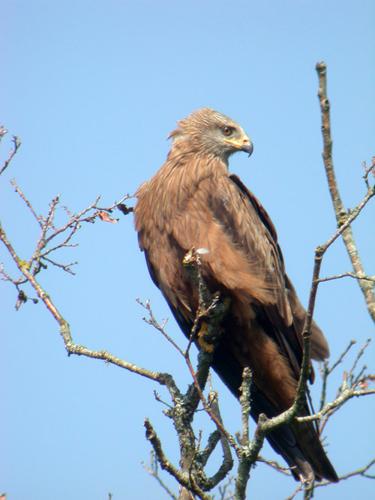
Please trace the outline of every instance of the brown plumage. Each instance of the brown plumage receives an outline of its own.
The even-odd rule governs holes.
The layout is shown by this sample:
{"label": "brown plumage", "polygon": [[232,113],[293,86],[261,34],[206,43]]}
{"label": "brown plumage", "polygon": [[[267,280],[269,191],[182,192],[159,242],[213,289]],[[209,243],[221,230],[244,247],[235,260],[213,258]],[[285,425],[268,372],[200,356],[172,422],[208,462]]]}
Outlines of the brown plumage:
{"label": "brown plumage", "polygon": [[[206,108],[195,112],[180,122],[170,136],[173,143],[166,162],[151,180],[143,184],[137,192],[138,201],[135,210],[135,221],[140,247],[144,252],[152,279],[162,292],[183,332],[189,337],[198,304],[198,292],[182,263],[185,254],[192,248],[207,250],[201,255],[203,279],[212,293],[220,290],[222,297],[230,297],[230,309],[223,321],[224,335],[215,352],[213,367],[231,391],[237,398],[244,366],[248,366],[253,370],[252,415],[256,421],[261,412],[271,417],[289,408],[294,400],[302,354],[301,331],[305,316],[305,312],[285,271],[282,254],[278,244],[276,231],[268,215],[257,199],[242,183],[238,177],[228,173],[228,158],[233,153],[240,150],[252,153],[252,144],[243,129],[229,118],[215,111]],[[313,423],[285,425],[269,435],[269,442],[291,467],[295,478],[307,481],[324,478],[337,482],[337,476],[325,453]],[[311,342],[312,357],[320,360],[329,356],[328,345],[320,329],[314,323]],[[309,414],[307,402],[303,414]],[[198,337],[195,344],[202,347]]]}

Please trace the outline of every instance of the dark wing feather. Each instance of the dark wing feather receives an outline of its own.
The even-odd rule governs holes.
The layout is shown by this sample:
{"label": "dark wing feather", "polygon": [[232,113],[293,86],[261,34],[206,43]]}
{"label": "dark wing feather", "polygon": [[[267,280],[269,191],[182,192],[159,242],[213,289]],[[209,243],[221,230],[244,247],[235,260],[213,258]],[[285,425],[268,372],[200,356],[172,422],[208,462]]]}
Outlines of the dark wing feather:
{"label": "dark wing feather", "polygon": [[[271,235],[276,244],[278,239],[276,230],[268,214],[257,198],[242,182],[238,176],[231,174],[229,177],[238,187],[241,192],[245,194],[257,212],[260,219]],[[280,247],[279,249],[279,256],[283,261]]]}
{"label": "dark wing feather", "polygon": [[[276,272],[280,273],[278,279],[278,283],[280,287],[277,291],[280,297],[277,304],[269,306],[260,308],[258,315],[259,319],[264,326],[266,332],[271,335],[290,364],[296,377],[299,377],[300,366],[302,359],[302,346],[301,337],[297,334],[293,324],[293,316],[287,320],[283,315],[280,315],[280,303],[288,302],[284,308],[290,308],[287,291],[285,277],[284,262],[281,250],[278,241],[276,230],[267,212],[256,197],[242,182],[237,176],[231,174],[230,178],[238,188],[240,192],[256,211],[260,221],[266,230],[266,234],[274,261],[273,266]],[[251,231],[250,226],[246,230]]]}
{"label": "dark wing feather", "polygon": [[[242,182],[237,176],[232,174],[230,178],[238,187],[241,192],[246,196],[256,211],[260,219],[269,232],[274,242],[277,252],[277,256],[283,269],[286,291],[293,318],[293,327],[291,332],[289,328],[285,333],[289,344],[293,347],[293,351],[300,364],[302,357],[302,340],[301,335],[305,320],[306,312],[300,302],[293,286],[289,278],[284,271],[284,262],[282,253],[279,244],[276,230],[267,212],[258,199]],[[313,359],[322,360],[329,356],[329,350],[327,342],[323,334],[317,325],[313,320],[311,334],[311,356]],[[283,343],[285,343],[284,339],[278,339]],[[273,316],[275,321],[277,322],[277,317]],[[313,379],[313,370],[311,374]]]}

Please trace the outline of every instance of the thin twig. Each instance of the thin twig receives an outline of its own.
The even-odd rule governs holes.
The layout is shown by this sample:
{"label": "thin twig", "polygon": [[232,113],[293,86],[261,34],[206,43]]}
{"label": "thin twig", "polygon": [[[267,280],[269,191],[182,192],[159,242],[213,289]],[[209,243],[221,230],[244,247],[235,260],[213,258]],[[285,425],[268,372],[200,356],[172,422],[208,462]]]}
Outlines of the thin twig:
{"label": "thin twig", "polygon": [[349,272],[339,274],[330,276],[322,278],[319,278],[319,283],[335,280],[340,279],[346,277],[350,277],[359,280],[364,280],[369,281],[375,283],[375,277],[373,276],[359,275],[355,273]]}
{"label": "thin twig", "polygon": [[343,362],[343,360],[346,356],[350,350],[356,343],[356,341],[351,339],[348,345],[339,357],[335,363],[334,362],[330,368],[329,367],[328,373],[331,374],[337,367],[337,366]]}
{"label": "thin twig", "polygon": [[257,458],[257,462],[263,463],[283,474],[290,477],[292,475],[290,467],[286,467],[281,465],[276,461],[267,459],[259,455]]}
{"label": "thin twig", "polygon": [[[45,262],[49,263],[57,267],[70,274],[75,274],[71,268],[75,263],[66,264],[58,262],[53,258],[51,258],[51,254],[63,248],[71,248],[78,245],[69,243],[84,223],[93,223],[99,218],[107,222],[112,222],[115,220],[109,217],[103,217],[103,214],[111,213],[116,207],[130,197],[125,195],[117,202],[108,207],[99,209],[98,204],[100,199],[100,195],[89,206],[74,215],[65,207],[64,208],[69,218],[68,221],[59,227],[55,227],[54,221],[56,214],[56,210],[60,201],[59,196],[54,197],[49,205],[49,209],[46,217],[37,215],[31,203],[14,179],[11,183],[17,193],[26,205],[37,222],[41,230],[34,252],[28,261],[27,260],[29,269],[34,276],[41,271],[41,269],[46,268]],[[64,235],[64,239],[51,247],[47,247],[54,241],[58,241],[58,237]],[[13,284],[17,286],[25,282],[21,280],[13,280]]]}
{"label": "thin twig", "polygon": [[345,403],[349,400],[355,397],[359,397],[371,395],[375,395],[375,389],[365,389],[357,390],[353,388],[348,388],[343,390],[337,398],[333,401],[329,403],[326,403],[323,409],[311,415],[302,417],[296,417],[296,420],[300,422],[306,422],[319,420],[323,418],[327,414],[331,415],[341,407]]}
{"label": "thin twig", "polygon": [[177,500],[178,498],[168,487],[161,478],[159,472],[159,467],[158,465],[159,463],[156,457],[155,451],[151,449],[150,465],[149,467],[144,464],[143,465],[144,469],[154,478],[156,479],[158,483],[168,496],[174,500]]}
{"label": "thin twig", "polygon": [[[369,474],[367,473],[369,469],[375,465],[375,459],[372,459],[368,464],[362,467],[355,470],[339,476],[339,480],[341,481],[349,479],[353,477],[359,476],[362,477],[369,479],[375,479],[375,475],[373,474]],[[315,487],[317,488],[332,485],[332,483],[328,481],[323,481],[321,482],[316,484]]]}
{"label": "thin twig", "polygon": [[78,264],[78,262],[76,261],[66,264],[62,264],[55,261],[45,256],[42,259],[57,267],[72,275],[73,275],[77,274],[75,272],[71,270],[71,267]]}
{"label": "thin twig", "polygon": [[340,355],[338,359],[333,363],[330,368],[328,361],[324,360],[320,369],[322,380],[322,385],[319,409],[320,412],[326,404],[326,398],[327,386],[328,378],[333,371],[341,364],[348,353],[352,347],[356,344],[356,340],[351,340],[348,345],[345,349]]}
{"label": "thin twig", "polygon": [[[19,149],[21,145],[21,141],[20,140],[17,136],[13,136],[12,139],[13,146],[10,152],[8,157],[5,161],[3,165],[0,170],[0,175],[2,175],[4,171],[8,168],[12,160]],[[3,127],[1,130],[1,138],[5,135],[6,131]]]}
{"label": "thin twig", "polygon": [[285,500],[292,500],[296,497],[299,492],[303,490],[303,485],[301,482],[293,492],[292,494],[288,496]]}
{"label": "thin twig", "polygon": [[42,222],[41,217],[37,215],[32,205],[14,179],[11,180],[11,185],[12,185],[14,189],[24,202],[39,225],[41,228],[42,226]]}
{"label": "thin twig", "polygon": [[364,171],[363,179],[364,179],[366,186],[368,189],[370,188],[369,179],[370,172],[375,178],[375,155],[372,159],[371,164],[368,168],[365,162],[363,163]]}
{"label": "thin twig", "polygon": [[149,317],[148,318],[144,317],[143,320],[162,334],[165,339],[180,353],[180,355],[184,357],[184,352],[165,330],[166,320],[161,324],[157,321],[154,315],[149,301],[143,302],[139,299],[137,299],[138,304],[142,306],[147,312]]}
{"label": "thin twig", "polygon": [[357,367],[358,363],[364,354],[369,345],[371,341],[371,340],[369,337],[364,344],[360,349],[358,353],[348,374],[350,379],[350,382],[353,383],[353,374]]}

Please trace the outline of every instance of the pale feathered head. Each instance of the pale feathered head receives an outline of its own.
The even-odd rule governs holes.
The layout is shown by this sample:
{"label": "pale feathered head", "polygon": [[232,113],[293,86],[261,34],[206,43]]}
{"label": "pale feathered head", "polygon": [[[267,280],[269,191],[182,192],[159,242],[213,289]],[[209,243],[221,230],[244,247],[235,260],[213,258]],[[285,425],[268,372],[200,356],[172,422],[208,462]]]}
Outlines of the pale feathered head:
{"label": "pale feathered head", "polygon": [[251,141],[241,126],[228,117],[214,110],[207,108],[202,108],[190,114],[187,118],[183,119],[178,122],[178,128],[171,133],[169,137],[172,139],[174,144],[189,145],[190,151],[202,154],[210,154],[221,157],[223,160],[227,160],[230,154],[240,151],[245,151],[250,155],[254,149]]}

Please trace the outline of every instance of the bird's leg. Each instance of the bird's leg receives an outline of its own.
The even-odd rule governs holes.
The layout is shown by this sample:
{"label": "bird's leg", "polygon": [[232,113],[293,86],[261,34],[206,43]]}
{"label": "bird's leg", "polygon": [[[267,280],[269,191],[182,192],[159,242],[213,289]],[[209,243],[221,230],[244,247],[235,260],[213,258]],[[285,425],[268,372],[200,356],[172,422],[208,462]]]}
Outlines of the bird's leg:
{"label": "bird's leg", "polygon": [[212,353],[216,347],[217,342],[221,335],[221,328],[220,324],[228,309],[230,304],[230,298],[223,298],[219,292],[216,292],[211,299],[211,303],[204,310],[200,311],[201,324],[197,336],[197,340],[200,347],[207,352]]}

